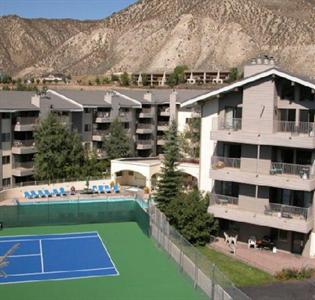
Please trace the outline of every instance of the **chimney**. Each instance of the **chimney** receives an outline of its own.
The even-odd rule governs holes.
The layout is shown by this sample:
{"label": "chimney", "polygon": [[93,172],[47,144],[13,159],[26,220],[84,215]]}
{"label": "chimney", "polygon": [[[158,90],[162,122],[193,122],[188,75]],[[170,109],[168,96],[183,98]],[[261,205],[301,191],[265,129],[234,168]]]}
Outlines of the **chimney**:
{"label": "chimney", "polygon": [[176,120],[176,116],[177,110],[176,106],[177,98],[177,94],[178,94],[176,90],[174,89],[170,95],[170,122],[174,120]]}
{"label": "chimney", "polygon": [[143,99],[148,101],[151,102],[152,102],[152,93],[149,91],[148,91],[144,94]]}
{"label": "chimney", "polygon": [[275,61],[273,57],[270,57],[267,55],[262,56],[260,55],[256,57],[258,58],[252,58],[244,67],[244,77],[248,77],[262,72],[268,69],[270,69],[274,67],[275,65]]}
{"label": "chimney", "polygon": [[104,101],[110,104],[112,104],[112,95],[113,95],[112,91],[106,91],[104,98]]}
{"label": "chimney", "polygon": [[32,104],[37,107],[40,108],[41,100],[41,96],[39,94],[35,94],[37,95],[32,96],[31,100],[31,104]]}

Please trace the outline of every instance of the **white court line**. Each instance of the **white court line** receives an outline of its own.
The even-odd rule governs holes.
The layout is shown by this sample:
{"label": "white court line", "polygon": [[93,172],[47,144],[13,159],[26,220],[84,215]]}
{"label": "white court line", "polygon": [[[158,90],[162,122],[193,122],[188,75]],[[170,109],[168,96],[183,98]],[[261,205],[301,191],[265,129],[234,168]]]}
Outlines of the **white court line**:
{"label": "white court line", "polygon": [[18,255],[12,255],[8,257],[11,258],[26,257],[38,256],[42,255],[39,253],[37,254],[32,254]]}
{"label": "white court line", "polygon": [[121,275],[120,274],[111,257],[105,245],[98,232],[97,231],[97,235],[99,239],[100,240],[102,245],[103,245],[105,251],[110,260],[110,261],[115,269],[117,273],[117,275]]}
{"label": "white court line", "polygon": [[[49,238],[41,239],[45,241],[50,240],[59,240],[76,239],[93,238],[98,238],[98,236],[96,235],[92,236],[90,236],[72,237],[55,238]],[[39,241],[39,239],[31,239],[27,240],[9,240],[1,241],[0,239],[0,243],[17,242],[22,242],[26,241],[24,242],[35,241]]]}
{"label": "white court line", "polygon": [[44,273],[44,268],[43,257],[42,244],[42,240],[39,240],[40,255],[41,261],[41,272]]}
{"label": "white court line", "polygon": [[[116,267],[108,267],[106,268],[101,268],[87,269],[75,270],[57,271],[51,271],[42,273],[42,272],[27,273],[19,274],[14,274],[12,275],[8,274],[7,277],[18,277],[23,276],[36,275],[53,274],[67,273],[78,272],[87,272],[103,270],[108,270],[112,269],[116,271],[116,272],[118,271],[114,268]],[[44,280],[43,278],[42,280]]]}
{"label": "white court line", "polygon": [[81,232],[65,233],[48,234],[43,234],[27,235],[22,235],[6,236],[0,236],[0,240],[2,238],[8,238],[15,237],[13,238],[20,237],[31,237],[42,236],[63,235],[75,235],[92,234],[96,234],[99,232],[95,231],[89,231],[87,232]]}

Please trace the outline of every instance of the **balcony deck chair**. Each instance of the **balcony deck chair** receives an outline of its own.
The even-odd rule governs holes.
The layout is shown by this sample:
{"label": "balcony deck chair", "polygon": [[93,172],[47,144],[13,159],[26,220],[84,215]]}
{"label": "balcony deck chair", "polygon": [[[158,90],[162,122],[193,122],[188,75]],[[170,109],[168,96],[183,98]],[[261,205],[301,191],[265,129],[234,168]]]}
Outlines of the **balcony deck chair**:
{"label": "balcony deck chair", "polygon": [[45,196],[48,197],[52,197],[52,193],[47,190],[46,188],[44,191]]}
{"label": "balcony deck chair", "polygon": [[104,189],[103,185],[99,185],[98,188],[98,192],[99,194],[104,193]]}
{"label": "balcony deck chair", "polygon": [[107,193],[111,193],[111,189],[109,185],[105,185],[105,192]]}
{"label": "balcony deck chair", "polygon": [[59,189],[60,193],[62,196],[66,196],[67,195],[67,191],[66,193],[64,187],[60,187]]}
{"label": "balcony deck chair", "polygon": [[29,193],[31,193],[32,198],[39,198],[39,195],[33,190]]}
{"label": "balcony deck chair", "polygon": [[250,236],[248,240],[248,248],[254,247],[256,250],[257,246],[257,241],[255,236]]}
{"label": "balcony deck chair", "polygon": [[26,192],[28,191],[24,192],[24,197],[27,199],[32,199],[32,195],[28,192]]}
{"label": "balcony deck chair", "polygon": [[38,190],[37,192],[39,196],[39,197],[44,198],[45,196],[44,192],[42,190]]}
{"label": "balcony deck chair", "polygon": [[59,191],[55,188],[52,190],[52,194],[55,196],[60,196],[61,195]]}
{"label": "balcony deck chair", "polygon": [[113,188],[115,193],[120,193],[120,189],[118,185],[119,184],[115,184]]}

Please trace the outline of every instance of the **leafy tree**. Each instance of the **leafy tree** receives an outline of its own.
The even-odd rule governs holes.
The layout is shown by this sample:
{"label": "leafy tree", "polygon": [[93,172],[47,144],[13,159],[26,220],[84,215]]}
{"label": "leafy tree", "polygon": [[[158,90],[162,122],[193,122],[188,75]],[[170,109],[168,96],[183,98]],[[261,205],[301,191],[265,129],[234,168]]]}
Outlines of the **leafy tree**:
{"label": "leafy tree", "polygon": [[102,80],[102,83],[105,84],[109,84],[111,81],[111,79],[105,76]]}
{"label": "leafy tree", "polygon": [[179,141],[177,133],[177,125],[175,121],[171,122],[168,132],[166,134],[166,141],[164,147],[164,154],[163,165],[161,171],[160,178],[157,185],[157,192],[154,200],[158,203],[158,207],[169,217],[172,213],[169,209],[170,203],[178,196],[180,191],[182,187],[182,177],[180,172],[176,168],[176,163],[180,160],[180,156]]}
{"label": "leafy tree", "polygon": [[186,239],[193,244],[203,246],[209,242],[211,234],[215,234],[218,228],[218,224],[213,215],[208,213],[207,211],[209,203],[209,196],[208,194],[204,196],[196,189],[188,193],[181,192],[170,204],[170,210],[172,213],[170,217],[170,223],[175,226]]}
{"label": "leafy tree", "polygon": [[100,85],[101,82],[99,76],[98,78],[97,76],[95,81],[97,85]]}
{"label": "leafy tree", "polygon": [[167,84],[172,87],[173,87],[181,83],[185,83],[185,70],[186,70],[189,68],[185,65],[178,65],[180,66],[176,66],[173,72],[174,73],[171,73],[167,81]]}
{"label": "leafy tree", "polygon": [[40,84],[40,79],[36,79],[36,83],[39,84]]}
{"label": "leafy tree", "polygon": [[119,81],[119,77],[117,75],[113,74],[111,74],[111,82],[118,82]]}
{"label": "leafy tree", "polygon": [[230,71],[228,82],[230,83],[241,79],[243,78],[243,73],[240,73],[238,69],[239,68],[233,67],[235,68],[231,68]]}
{"label": "leafy tree", "polygon": [[108,155],[109,159],[114,159],[119,158],[130,157],[130,156],[132,152],[131,147],[131,143],[129,138],[125,131],[125,130],[121,122],[120,123],[117,117],[111,124],[109,128],[109,133],[108,135],[104,137],[104,149]]}
{"label": "leafy tree", "polygon": [[149,84],[149,76],[148,75],[144,73],[143,75],[142,73],[142,82],[143,86],[148,86]]}
{"label": "leafy tree", "polygon": [[4,86],[3,84],[2,90],[5,91],[10,91],[10,87],[6,84]]}
{"label": "leafy tree", "polygon": [[128,73],[124,72],[120,77],[120,84],[123,86],[129,86],[130,84],[130,79]]}
{"label": "leafy tree", "polygon": [[39,180],[48,180],[79,177],[80,173],[80,168],[82,167],[84,160],[83,150],[80,138],[77,134],[70,133],[70,132],[60,121],[57,115],[51,112],[47,117],[41,120],[39,127],[34,134],[37,151],[34,157],[35,178]]}
{"label": "leafy tree", "polygon": [[110,165],[109,161],[105,160],[98,160],[95,151],[90,152],[85,150],[85,154],[84,165],[82,169],[82,176],[86,177],[95,176],[102,176],[107,169],[108,171]]}

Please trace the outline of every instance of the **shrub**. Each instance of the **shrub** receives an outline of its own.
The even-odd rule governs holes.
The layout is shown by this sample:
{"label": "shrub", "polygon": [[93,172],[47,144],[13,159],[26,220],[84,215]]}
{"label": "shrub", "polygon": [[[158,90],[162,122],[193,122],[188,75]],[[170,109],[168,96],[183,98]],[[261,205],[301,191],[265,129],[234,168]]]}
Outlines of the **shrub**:
{"label": "shrub", "polygon": [[288,280],[292,279],[299,280],[311,278],[315,273],[315,269],[306,267],[304,267],[300,269],[300,270],[296,268],[285,268],[281,270],[282,271],[276,273],[275,277],[279,280]]}

